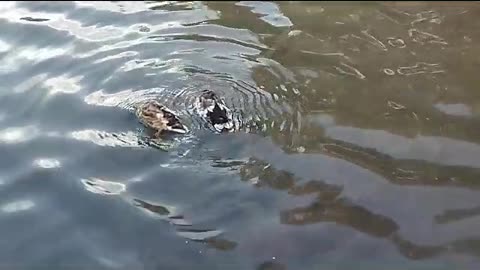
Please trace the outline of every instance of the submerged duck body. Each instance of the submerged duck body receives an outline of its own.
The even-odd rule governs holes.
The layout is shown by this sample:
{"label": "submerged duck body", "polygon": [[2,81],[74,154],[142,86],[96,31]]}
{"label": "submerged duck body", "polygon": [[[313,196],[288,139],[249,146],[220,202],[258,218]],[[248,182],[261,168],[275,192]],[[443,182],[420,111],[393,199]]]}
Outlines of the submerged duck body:
{"label": "submerged duck body", "polygon": [[136,115],[140,121],[146,126],[156,131],[155,136],[158,137],[165,132],[169,132],[183,134],[187,133],[188,129],[183,125],[173,111],[156,101],[150,101],[145,103],[138,107],[136,111]]}
{"label": "submerged duck body", "polygon": [[208,122],[212,125],[217,132],[228,132],[233,130],[234,126],[232,116],[232,112],[216,94],[212,91],[208,90],[204,90],[199,97],[196,105],[197,113]]}

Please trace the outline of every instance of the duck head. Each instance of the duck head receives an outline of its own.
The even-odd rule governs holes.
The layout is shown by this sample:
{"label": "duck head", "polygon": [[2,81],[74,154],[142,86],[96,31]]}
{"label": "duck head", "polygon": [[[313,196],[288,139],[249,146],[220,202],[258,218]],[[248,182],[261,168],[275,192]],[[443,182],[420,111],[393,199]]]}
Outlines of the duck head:
{"label": "duck head", "polygon": [[203,90],[198,100],[197,107],[197,111],[199,115],[212,125],[217,132],[228,132],[234,129],[234,125],[231,111],[224,103],[213,91],[207,90]]}

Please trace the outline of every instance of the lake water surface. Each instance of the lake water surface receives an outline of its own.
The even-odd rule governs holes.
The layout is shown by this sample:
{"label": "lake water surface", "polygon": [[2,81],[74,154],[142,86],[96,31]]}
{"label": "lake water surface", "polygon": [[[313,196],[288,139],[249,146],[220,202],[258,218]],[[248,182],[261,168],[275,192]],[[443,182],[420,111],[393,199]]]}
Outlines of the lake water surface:
{"label": "lake water surface", "polygon": [[[480,269],[480,4],[476,2],[365,2],[90,2],[0,2],[0,269],[303,269],[379,269]],[[156,99],[175,110],[192,131],[186,135],[166,138],[159,146],[153,144],[131,110],[136,103]],[[202,89],[210,89],[221,95],[235,114],[236,132],[215,135],[192,111],[192,103]]]}

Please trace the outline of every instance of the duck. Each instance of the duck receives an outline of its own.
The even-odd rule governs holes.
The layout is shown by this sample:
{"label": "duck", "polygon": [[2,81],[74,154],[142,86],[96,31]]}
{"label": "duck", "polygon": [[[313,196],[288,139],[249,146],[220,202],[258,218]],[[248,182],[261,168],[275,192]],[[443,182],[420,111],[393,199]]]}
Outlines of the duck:
{"label": "duck", "polygon": [[175,133],[184,134],[188,132],[187,127],[181,123],[179,119],[172,110],[171,110],[157,101],[153,100],[145,103],[138,107],[136,111],[136,115],[142,124],[156,131],[154,136],[158,138],[165,133]]}
{"label": "duck", "polygon": [[200,95],[197,101],[197,113],[208,122],[212,125],[217,132],[229,132],[233,130],[234,126],[231,110],[227,107],[222,99],[220,99],[216,93],[210,90],[203,90]]}

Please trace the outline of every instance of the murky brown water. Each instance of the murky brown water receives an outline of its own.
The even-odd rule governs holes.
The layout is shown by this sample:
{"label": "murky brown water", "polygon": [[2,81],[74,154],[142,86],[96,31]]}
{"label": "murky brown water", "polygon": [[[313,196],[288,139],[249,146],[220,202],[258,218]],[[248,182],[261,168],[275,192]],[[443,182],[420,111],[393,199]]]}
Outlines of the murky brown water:
{"label": "murky brown water", "polygon": [[[92,269],[463,269],[479,269],[480,261],[480,104],[477,73],[480,69],[480,3],[474,2],[161,2],[7,2],[0,4],[0,156],[0,230],[3,236],[0,248],[0,268],[19,269],[59,268]],[[128,110],[133,103],[156,98],[176,111],[192,130],[190,134],[167,139],[165,152],[146,143],[142,127]],[[230,134],[212,134],[192,111],[192,103],[201,89],[210,89],[220,94],[234,111],[238,130]]]}

